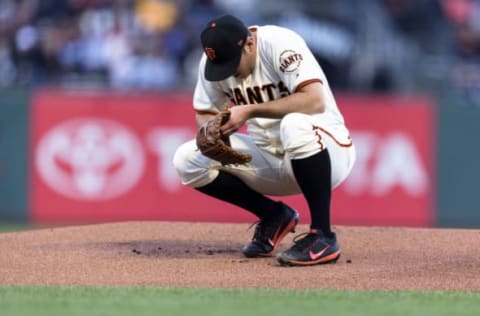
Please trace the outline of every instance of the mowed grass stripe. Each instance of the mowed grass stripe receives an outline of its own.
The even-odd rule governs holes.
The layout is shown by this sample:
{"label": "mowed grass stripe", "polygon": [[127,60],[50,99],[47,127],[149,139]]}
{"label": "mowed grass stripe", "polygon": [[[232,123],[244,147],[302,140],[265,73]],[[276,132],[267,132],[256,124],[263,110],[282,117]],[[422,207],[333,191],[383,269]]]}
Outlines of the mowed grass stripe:
{"label": "mowed grass stripe", "polygon": [[218,315],[224,316],[267,315],[299,315],[303,314],[314,315],[367,315],[372,316],[397,315],[402,316],[449,315],[478,315],[480,308],[480,292],[431,292],[409,291],[344,291],[310,290],[236,289],[162,288],[144,287],[117,288],[95,287],[49,287],[7,286],[0,288],[0,315],[34,315],[38,316],[55,315],[187,315],[205,316]]}

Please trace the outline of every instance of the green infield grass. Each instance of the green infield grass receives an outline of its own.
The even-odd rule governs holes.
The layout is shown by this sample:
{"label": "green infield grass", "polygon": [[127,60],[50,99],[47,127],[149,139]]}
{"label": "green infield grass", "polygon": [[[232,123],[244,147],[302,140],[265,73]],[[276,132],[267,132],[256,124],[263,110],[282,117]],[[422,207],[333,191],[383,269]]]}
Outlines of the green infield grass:
{"label": "green infield grass", "polygon": [[207,316],[286,315],[330,315],[341,316],[346,315],[391,316],[396,315],[403,316],[430,315],[440,316],[479,315],[480,307],[480,292],[376,291],[288,290],[258,289],[210,289],[188,288],[122,287],[115,288],[105,287],[51,287],[5,286],[0,288],[0,315],[7,316],[33,315],[38,316],[67,315],[71,316],[78,315],[184,315]]}
{"label": "green infield grass", "polygon": [[35,228],[31,225],[22,223],[10,223],[0,222],[0,233],[7,233],[11,232],[28,230]]}

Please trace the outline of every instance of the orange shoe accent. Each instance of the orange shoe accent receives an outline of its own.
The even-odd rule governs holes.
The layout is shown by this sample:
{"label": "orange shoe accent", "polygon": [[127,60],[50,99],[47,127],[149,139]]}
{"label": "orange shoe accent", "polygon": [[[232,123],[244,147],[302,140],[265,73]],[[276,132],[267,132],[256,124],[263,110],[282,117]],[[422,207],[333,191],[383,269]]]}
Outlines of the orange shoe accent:
{"label": "orange shoe accent", "polygon": [[271,252],[258,254],[259,256],[268,257],[272,256],[279,244],[287,234],[291,232],[293,233],[295,232],[295,228],[298,222],[298,218],[293,218],[280,235],[279,233],[281,232],[280,228],[275,234],[273,240],[268,238],[268,242],[272,245],[273,248]]}
{"label": "orange shoe accent", "polygon": [[280,235],[276,235],[281,232],[280,231],[279,229],[276,233],[273,241],[274,243],[273,247],[276,248],[280,242],[287,234],[291,232],[295,232],[295,228],[298,220],[295,217],[287,226],[282,232]]}
{"label": "orange shoe accent", "polygon": [[313,265],[318,264],[331,263],[335,263],[339,258],[341,254],[340,250],[337,251],[329,255],[319,259],[310,261],[302,261],[290,260],[286,262],[287,264],[303,266]]}

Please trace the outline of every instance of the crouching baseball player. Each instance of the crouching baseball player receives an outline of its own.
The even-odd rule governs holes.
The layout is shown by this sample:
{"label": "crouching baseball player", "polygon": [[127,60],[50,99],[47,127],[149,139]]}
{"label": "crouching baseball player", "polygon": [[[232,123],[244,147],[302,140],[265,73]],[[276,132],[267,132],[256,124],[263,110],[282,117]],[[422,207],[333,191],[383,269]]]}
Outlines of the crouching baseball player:
{"label": "crouching baseball player", "polygon": [[[281,265],[311,265],[338,261],[341,251],[336,235],[331,229],[330,215],[331,191],[349,175],[355,160],[355,150],[343,117],[337,106],[324,73],[303,39],[292,30],[272,25],[247,27],[238,19],[230,15],[225,15],[208,22],[201,34],[201,40],[205,54],[201,57],[193,104],[199,129],[197,138],[181,145],[174,155],[174,165],[184,185],[191,187],[205,194],[243,208],[259,218],[252,240],[241,250],[247,258],[271,256],[287,233],[293,232],[298,221],[298,213],[286,204],[268,197],[302,194],[307,201],[311,217],[310,232],[295,236],[293,245],[287,251],[276,253],[276,258]],[[235,133],[246,123],[248,134]],[[229,148],[237,156],[231,156]],[[227,111],[228,116],[219,116]],[[229,110],[224,109],[233,103]]]}

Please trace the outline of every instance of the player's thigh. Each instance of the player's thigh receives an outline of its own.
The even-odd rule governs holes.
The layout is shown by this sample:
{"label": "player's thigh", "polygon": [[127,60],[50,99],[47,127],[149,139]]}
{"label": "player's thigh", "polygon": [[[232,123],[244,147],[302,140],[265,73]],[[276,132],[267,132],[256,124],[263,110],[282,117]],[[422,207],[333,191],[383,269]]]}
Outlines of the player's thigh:
{"label": "player's thigh", "polygon": [[273,155],[257,147],[248,135],[240,134],[235,134],[230,137],[232,147],[238,150],[252,155],[252,162],[242,165],[234,165],[222,166],[221,169],[237,176],[250,187],[263,194],[278,195],[286,195],[299,193],[299,189],[294,179],[286,172],[285,163],[283,157]]}

